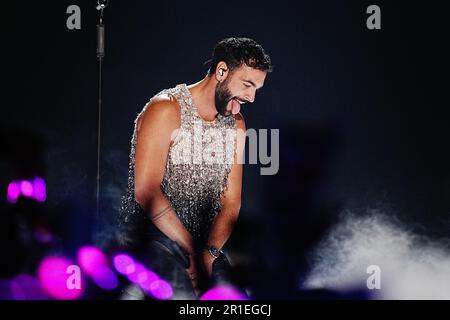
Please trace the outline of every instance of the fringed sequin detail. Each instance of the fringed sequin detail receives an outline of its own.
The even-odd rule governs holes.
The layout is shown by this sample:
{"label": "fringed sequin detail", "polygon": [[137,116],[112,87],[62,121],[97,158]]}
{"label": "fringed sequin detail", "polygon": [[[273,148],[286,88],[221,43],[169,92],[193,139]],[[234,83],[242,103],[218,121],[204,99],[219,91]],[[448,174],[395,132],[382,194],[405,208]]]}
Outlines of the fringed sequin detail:
{"label": "fringed sequin detail", "polygon": [[[159,94],[167,94],[173,96],[179,103],[181,110],[181,127],[169,150],[165,173],[161,185],[162,192],[168,199],[185,227],[192,235],[197,244],[201,244],[206,240],[214,218],[221,209],[221,197],[228,186],[228,177],[232,167],[236,152],[236,122],[233,116],[226,117],[219,115],[214,122],[204,121],[200,116],[193,102],[190,92],[184,83],[171,89],[162,90]],[[135,153],[137,141],[137,123],[140,116],[147,109],[148,103],[136,119],[131,146],[128,183],[127,191],[123,197],[119,223],[126,232],[139,232],[139,226],[134,226],[135,222],[144,225],[149,222],[141,207],[135,202],[134,187],[134,175]],[[122,236],[122,243],[131,243],[127,236]]]}

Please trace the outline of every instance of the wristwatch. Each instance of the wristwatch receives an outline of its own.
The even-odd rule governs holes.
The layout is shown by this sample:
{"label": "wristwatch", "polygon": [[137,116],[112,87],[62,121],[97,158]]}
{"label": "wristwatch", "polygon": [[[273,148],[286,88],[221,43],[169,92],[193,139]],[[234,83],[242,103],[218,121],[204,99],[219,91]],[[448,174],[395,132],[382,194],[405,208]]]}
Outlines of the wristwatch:
{"label": "wristwatch", "polygon": [[218,247],[213,246],[209,246],[208,248],[207,246],[207,249],[210,255],[214,257],[215,259],[219,257],[221,255],[219,254],[225,253],[222,250],[217,248]]}

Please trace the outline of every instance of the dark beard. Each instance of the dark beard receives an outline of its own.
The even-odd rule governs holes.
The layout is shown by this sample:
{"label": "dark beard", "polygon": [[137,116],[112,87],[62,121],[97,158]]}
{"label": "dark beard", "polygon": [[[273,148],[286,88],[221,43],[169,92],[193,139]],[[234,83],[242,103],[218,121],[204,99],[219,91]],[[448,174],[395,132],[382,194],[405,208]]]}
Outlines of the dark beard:
{"label": "dark beard", "polygon": [[227,111],[227,107],[228,103],[232,100],[232,95],[227,85],[228,85],[228,81],[226,79],[224,82],[220,83],[216,86],[215,95],[215,104],[217,112],[223,116],[228,116],[232,115],[232,113]]}

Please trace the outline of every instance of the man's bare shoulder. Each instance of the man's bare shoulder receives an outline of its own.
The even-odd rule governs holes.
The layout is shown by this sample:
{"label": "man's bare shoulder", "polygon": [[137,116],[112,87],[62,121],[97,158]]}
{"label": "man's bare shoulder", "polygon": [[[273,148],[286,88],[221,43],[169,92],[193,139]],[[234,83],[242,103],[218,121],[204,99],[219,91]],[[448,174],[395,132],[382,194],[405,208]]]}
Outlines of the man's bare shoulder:
{"label": "man's bare shoulder", "polygon": [[151,99],[148,104],[147,110],[154,111],[152,112],[159,113],[163,113],[167,115],[175,115],[179,113],[179,106],[178,102],[172,95],[166,94],[159,94]]}
{"label": "man's bare shoulder", "polygon": [[180,121],[180,109],[179,105],[177,101],[173,96],[166,94],[159,94],[151,99],[149,102],[140,122],[141,124],[148,123],[157,123],[161,125],[174,126],[178,126]]}

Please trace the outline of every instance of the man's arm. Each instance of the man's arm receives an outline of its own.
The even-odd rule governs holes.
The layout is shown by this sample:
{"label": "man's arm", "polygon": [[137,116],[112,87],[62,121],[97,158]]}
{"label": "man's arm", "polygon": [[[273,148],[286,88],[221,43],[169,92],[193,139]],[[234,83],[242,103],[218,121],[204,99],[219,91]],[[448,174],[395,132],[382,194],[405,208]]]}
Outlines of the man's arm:
{"label": "man's arm", "polygon": [[[192,237],[179,219],[174,210],[170,207],[170,203],[161,191],[160,186],[163,178],[171,140],[180,125],[180,110],[177,102],[168,96],[160,96],[153,98],[146,110],[138,120],[137,127],[138,130],[135,160],[135,196],[136,200],[153,221],[158,228],[171,239],[175,241],[189,253],[193,253],[193,244]],[[162,211],[166,212],[161,215]],[[164,211],[167,208],[171,209]]]}
{"label": "man's arm", "polygon": [[[239,113],[236,118],[237,138],[237,146],[236,155],[228,179],[228,187],[221,199],[221,203],[222,207],[220,211],[213,222],[207,244],[209,246],[214,246],[218,248],[222,248],[230,236],[238,218],[241,205],[241,198],[244,152],[246,133],[245,121]],[[212,270],[212,265],[214,258],[206,251],[202,253],[203,263],[208,275],[211,276]]]}

